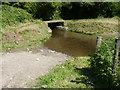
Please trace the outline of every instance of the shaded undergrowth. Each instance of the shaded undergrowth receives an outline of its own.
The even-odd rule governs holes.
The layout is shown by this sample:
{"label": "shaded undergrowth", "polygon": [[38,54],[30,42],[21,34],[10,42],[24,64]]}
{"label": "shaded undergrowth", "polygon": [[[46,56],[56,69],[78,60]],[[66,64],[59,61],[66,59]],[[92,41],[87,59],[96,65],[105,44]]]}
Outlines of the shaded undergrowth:
{"label": "shaded undergrowth", "polygon": [[83,78],[77,78],[71,82],[74,82],[78,84],[81,83],[81,82],[86,84],[87,85],[91,85],[95,88],[108,88],[107,83],[106,85],[105,81],[101,81],[100,78],[99,78],[94,74],[92,69],[90,68],[85,68],[79,69],[81,68],[76,68],[75,71],[79,73],[81,75],[82,73],[82,75],[87,77],[87,79],[82,77]]}

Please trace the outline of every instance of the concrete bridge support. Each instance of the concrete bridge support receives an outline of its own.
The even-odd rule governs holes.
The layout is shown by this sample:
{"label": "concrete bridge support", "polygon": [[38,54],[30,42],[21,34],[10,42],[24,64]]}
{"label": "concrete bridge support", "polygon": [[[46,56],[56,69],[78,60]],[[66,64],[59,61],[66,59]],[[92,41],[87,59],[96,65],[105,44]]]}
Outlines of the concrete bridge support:
{"label": "concrete bridge support", "polygon": [[45,22],[48,26],[49,27],[53,30],[67,30],[67,27],[63,27],[68,24],[63,20],[56,20],[54,21],[45,21]]}

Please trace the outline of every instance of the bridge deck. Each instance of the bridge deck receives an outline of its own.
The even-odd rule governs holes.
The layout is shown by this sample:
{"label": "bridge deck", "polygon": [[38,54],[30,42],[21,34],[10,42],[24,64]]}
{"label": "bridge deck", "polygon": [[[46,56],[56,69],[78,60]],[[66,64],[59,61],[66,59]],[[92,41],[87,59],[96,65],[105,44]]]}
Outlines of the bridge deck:
{"label": "bridge deck", "polygon": [[45,23],[65,23],[65,21],[63,20],[53,20],[49,21],[45,21]]}
{"label": "bridge deck", "polygon": [[53,20],[49,21],[44,21],[47,25],[49,27],[52,29],[53,29],[57,26],[65,26],[67,23],[63,20]]}

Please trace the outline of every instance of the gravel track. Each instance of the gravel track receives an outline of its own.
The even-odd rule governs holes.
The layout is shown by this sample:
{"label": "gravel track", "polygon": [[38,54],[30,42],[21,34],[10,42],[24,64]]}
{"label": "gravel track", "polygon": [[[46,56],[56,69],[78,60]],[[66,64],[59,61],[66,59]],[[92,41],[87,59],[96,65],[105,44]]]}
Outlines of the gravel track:
{"label": "gravel track", "polygon": [[54,67],[58,64],[60,64],[66,61],[66,59],[70,58],[71,57],[64,54],[60,53],[44,48],[42,49],[40,49],[36,51],[37,50],[33,51],[25,51],[9,53],[0,53],[1,57],[0,58],[2,57],[2,59],[1,58],[0,60],[2,60],[2,63],[0,63],[1,64],[0,67],[2,64],[2,76],[0,72],[0,76],[3,78],[0,78],[2,82],[0,82],[0,86],[2,83],[2,87],[5,88],[26,88],[31,86],[36,80],[37,82],[36,78],[38,78],[38,77],[43,75],[49,72],[50,69]]}

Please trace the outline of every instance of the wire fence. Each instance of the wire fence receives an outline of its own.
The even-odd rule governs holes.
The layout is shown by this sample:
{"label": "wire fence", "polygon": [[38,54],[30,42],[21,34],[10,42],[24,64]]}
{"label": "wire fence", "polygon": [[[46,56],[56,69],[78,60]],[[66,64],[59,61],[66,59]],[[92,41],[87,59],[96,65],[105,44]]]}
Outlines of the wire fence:
{"label": "wire fence", "polygon": [[[112,69],[114,75],[115,71],[115,70],[117,66],[119,57],[120,57],[119,54],[120,56],[120,49],[119,51],[120,47],[120,41],[119,34],[117,39],[116,37],[112,39],[115,41],[105,40],[103,40],[101,36],[98,36],[97,38],[96,47],[101,47],[101,45],[107,48],[108,52],[111,57],[112,60],[113,59],[113,71]],[[100,51],[98,50],[100,49],[96,49],[96,52]],[[114,50],[114,54],[110,51]],[[113,57],[115,58],[112,58],[112,56],[114,56]],[[104,43],[104,44],[103,45],[103,43]]]}
{"label": "wire fence", "polygon": [[[117,50],[114,46],[112,47],[107,44],[118,44],[114,41],[108,41],[106,40],[96,39],[98,42],[98,40],[102,42],[100,43],[105,43],[101,45],[103,46],[107,46],[106,47],[112,50]],[[115,39],[116,39],[116,38],[115,37]],[[120,52],[120,51],[119,50],[119,52]]]}

